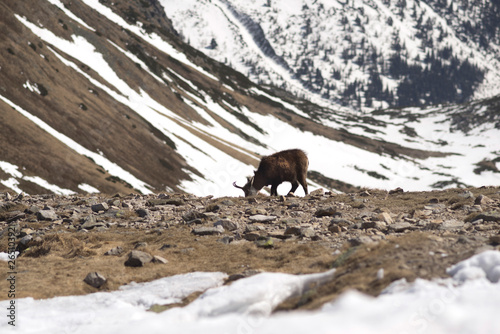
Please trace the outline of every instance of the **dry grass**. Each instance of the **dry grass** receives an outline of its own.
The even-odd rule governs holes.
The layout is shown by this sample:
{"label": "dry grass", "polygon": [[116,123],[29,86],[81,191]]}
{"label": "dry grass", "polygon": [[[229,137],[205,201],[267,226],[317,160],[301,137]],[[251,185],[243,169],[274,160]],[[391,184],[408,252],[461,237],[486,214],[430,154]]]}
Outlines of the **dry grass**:
{"label": "dry grass", "polygon": [[[220,237],[211,236],[197,237],[190,233],[190,228],[183,226],[170,228],[161,234],[138,231],[127,231],[116,227],[106,232],[72,233],[63,233],[51,235],[44,238],[43,242],[30,247],[16,262],[18,273],[18,297],[46,298],[65,295],[79,295],[97,291],[82,281],[89,272],[97,271],[109,280],[101,290],[113,290],[132,281],[143,282],[177,274],[199,271],[220,271],[229,274],[240,273],[247,269],[256,269],[294,273],[305,273],[322,271],[328,268],[328,264],[333,262],[332,250],[320,246],[300,244],[293,242],[278,242],[273,249],[264,249],[256,247],[253,243],[232,243],[227,245],[217,241]],[[146,242],[147,246],[138,249],[166,258],[169,262],[165,264],[157,264],[149,263],[139,269],[124,266],[128,252],[132,250],[138,242]],[[105,251],[120,245],[125,250],[121,256],[104,256]],[[7,288],[5,272],[0,272],[0,292]],[[0,242],[6,244],[5,236]]]}

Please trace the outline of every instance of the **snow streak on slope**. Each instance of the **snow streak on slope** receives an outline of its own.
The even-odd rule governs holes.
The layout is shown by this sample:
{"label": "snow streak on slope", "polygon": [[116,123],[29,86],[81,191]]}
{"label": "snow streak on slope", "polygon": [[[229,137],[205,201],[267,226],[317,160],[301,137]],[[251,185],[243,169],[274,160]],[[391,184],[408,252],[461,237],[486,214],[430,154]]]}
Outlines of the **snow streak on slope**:
{"label": "snow streak on slope", "polygon": [[[41,300],[26,298],[15,301],[21,312],[18,319],[18,326],[14,329],[4,321],[0,323],[1,333],[79,333],[100,332],[125,334],[138,332],[163,333],[167,328],[169,333],[302,333],[306,332],[329,333],[498,333],[500,326],[495,320],[500,309],[499,299],[500,251],[485,251],[450,268],[447,272],[453,277],[431,281],[420,279],[410,284],[403,280],[395,281],[376,298],[364,295],[356,291],[347,291],[334,301],[326,304],[319,310],[304,312],[293,311],[271,314],[277,305],[292,296],[305,294],[307,289],[335,279],[335,270],[319,274],[295,275],[276,273],[263,273],[239,280],[229,285],[222,285],[226,275],[222,273],[193,273],[164,278],[152,282],[126,285],[116,292],[101,292],[80,296],[70,296]],[[186,307],[176,307],[160,313],[146,311],[154,305],[175,304],[193,292],[205,290],[203,294]],[[10,301],[0,301],[0,307],[5,310]]]}
{"label": "snow streak on slope", "polygon": [[[2,96],[0,97],[3,101],[10,105],[21,114],[29,119],[38,126],[59,140],[63,143],[77,152],[94,160],[97,164],[101,166],[111,174],[117,176],[131,184],[135,188],[146,194],[151,192],[149,189],[148,185],[134,177],[134,176],[117,165],[104,157],[100,154],[91,151],[85,148],[70,138],[58,132],[37,117],[32,115],[18,106],[13,104]],[[38,184],[44,188],[52,191],[56,193],[68,194],[73,193],[69,190],[61,189],[58,187],[44,182],[38,177],[28,179],[26,176],[22,178]],[[21,192],[19,188],[14,190]],[[19,178],[22,175],[15,175]],[[14,181],[14,187],[16,184]]]}

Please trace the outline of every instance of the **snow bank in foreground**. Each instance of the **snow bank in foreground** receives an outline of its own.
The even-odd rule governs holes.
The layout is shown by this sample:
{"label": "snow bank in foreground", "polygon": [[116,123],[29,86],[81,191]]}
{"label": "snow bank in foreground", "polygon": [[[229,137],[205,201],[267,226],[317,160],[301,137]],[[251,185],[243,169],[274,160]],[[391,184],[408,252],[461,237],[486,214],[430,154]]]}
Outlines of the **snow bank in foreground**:
{"label": "snow bank in foreground", "polygon": [[[323,333],[500,333],[500,324],[496,319],[500,311],[500,286],[498,282],[500,263],[500,251],[487,251],[459,263],[448,270],[452,278],[430,281],[419,279],[412,283],[401,280],[394,282],[377,298],[370,297],[355,291],[346,292],[333,302],[325,304],[320,310],[306,312],[301,311],[271,314],[272,309],[286,298],[303,292],[306,288],[334,276],[334,271],[317,274],[300,276],[277,273],[266,273],[239,280],[230,285],[220,286],[227,275],[220,273],[194,273],[174,276],[143,284],[132,284],[114,292],[36,300],[29,298],[18,300],[19,317],[15,329],[7,325],[5,319],[0,325],[0,332],[33,333],[165,333],[302,333],[306,332]],[[209,289],[191,304],[183,308],[174,308],[158,314],[146,311],[152,304],[168,304],[179,300],[193,292]],[[1,301],[0,309],[6,310],[9,301]]]}

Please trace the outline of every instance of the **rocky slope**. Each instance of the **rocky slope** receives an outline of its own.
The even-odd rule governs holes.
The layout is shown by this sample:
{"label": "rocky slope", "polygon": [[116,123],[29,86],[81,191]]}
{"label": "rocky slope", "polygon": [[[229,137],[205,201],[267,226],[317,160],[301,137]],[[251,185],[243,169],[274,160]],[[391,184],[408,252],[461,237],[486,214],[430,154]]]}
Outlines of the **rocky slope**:
{"label": "rocky slope", "polygon": [[[129,194],[78,196],[0,194],[0,253],[15,249],[21,252],[16,262],[19,273],[19,297],[43,298],[60,295],[83,294],[99,290],[113,290],[132,281],[141,282],[175,274],[196,271],[221,271],[230,275],[229,281],[264,270],[294,273],[321,272],[333,267],[338,269],[331,281],[281,305],[280,309],[317,307],[346,289],[355,288],[375,296],[393,280],[404,277],[410,280],[446,276],[445,268],[482,250],[496,248],[500,243],[500,190],[497,186],[426,192],[406,192],[400,188],[389,192],[371,189],[344,194],[336,194],[318,190],[305,197],[200,197],[184,194],[167,194],[149,195]],[[94,287],[83,281],[87,274],[97,272],[102,281]],[[5,291],[7,284],[5,271],[0,276],[0,290]]]}

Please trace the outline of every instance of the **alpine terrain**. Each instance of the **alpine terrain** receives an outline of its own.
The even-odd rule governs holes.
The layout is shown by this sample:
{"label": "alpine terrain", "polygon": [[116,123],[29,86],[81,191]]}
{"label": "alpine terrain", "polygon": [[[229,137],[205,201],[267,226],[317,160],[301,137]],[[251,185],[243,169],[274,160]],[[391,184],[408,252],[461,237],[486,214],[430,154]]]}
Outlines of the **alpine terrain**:
{"label": "alpine terrain", "polygon": [[[330,4],[293,2],[288,6],[272,1],[268,3],[186,2],[174,4],[167,1],[70,1],[49,0],[29,3],[5,0],[1,5],[0,90],[0,189],[34,194],[51,192],[61,194],[102,192],[107,193],[136,191],[144,194],[165,191],[186,192],[198,195],[243,195],[231,182],[243,183],[256,167],[261,157],[287,148],[300,148],[307,152],[310,163],[308,176],[311,189],[322,187],[337,191],[347,191],[362,187],[386,189],[424,190],[460,186],[500,185],[498,140],[500,136],[499,101],[493,90],[495,58],[483,50],[494,50],[498,30],[491,22],[488,43],[475,44],[475,34],[455,36],[451,29],[459,30],[458,14],[465,5],[461,2],[443,7],[443,19],[437,19],[435,7],[419,2],[401,4],[367,1],[334,2]],[[371,71],[381,77],[381,93],[373,99],[384,103],[377,105],[416,105],[434,102],[461,102],[457,104],[438,104],[428,107],[389,108],[366,112],[352,110],[359,99],[366,106],[366,94],[359,91],[343,100],[334,96],[343,90],[330,89],[330,98],[324,98],[324,87],[334,85],[324,67],[328,65],[331,71],[339,71],[338,87],[350,83],[349,71],[364,76]],[[385,51],[393,57],[399,54],[404,64],[427,73],[438,58],[444,71],[429,71],[454,83],[455,95],[447,99],[418,94],[416,99],[403,103],[399,92],[405,80],[413,92],[419,91],[406,74],[395,75]],[[258,66],[242,73],[207,56],[220,57],[223,43],[253,54],[226,55],[233,67],[242,59],[269,67],[269,78],[280,72],[286,83],[258,78],[252,72],[261,72]],[[437,22],[432,32],[443,30],[443,42],[464,39],[444,57],[442,47],[427,29],[426,39],[404,38],[403,34],[420,34],[403,23],[416,21]],[[221,24],[212,47],[193,48],[196,39],[187,36],[194,33],[202,39],[205,21]],[[311,54],[311,62],[306,61],[307,48],[303,50],[287,39],[300,40],[308,45],[317,39],[320,62]],[[340,62],[335,55],[344,53],[341,45],[348,36],[355,40],[356,55]],[[373,24],[381,29],[378,35],[394,42],[399,31],[400,53],[367,36],[378,34]],[[319,71],[325,79],[322,88],[307,87],[303,77]],[[468,9],[476,15],[495,15],[495,2]],[[201,17],[199,13],[217,11],[229,21],[208,14],[197,23],[180,17],[187,9],[190,20]],[[479,75],[449,76],[444,70],[463,67]],[[298,36],[296,11],[310,18],[310,28],[302,27]],[[329,52],[322,39],[323,30],[336,51]],[[365,46],[372,54],[356,48],[364,35]],[[317,64],[301,74],[301,63]],[[367,58],[363,70],[359,59],[362,54]],[[286,194],[288,185],[282,185],[277,192]],[[250,27],[259,27],[260,40]],[[235,43],[238,34],[242,36],[241,47]],[[436,41],[433,49],[424,40]],[[277,46],[290,46],[286,53]],[[351,22],[354,11],[360,19]],[[290,52],[295,62],[284,56]],[[382,98],[386,92],[394,100]],[[442,90],[447,86],[434,81]],[[392,25],[387,22],[387,17],[393,17]]]}

